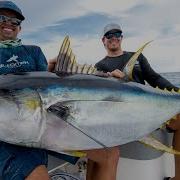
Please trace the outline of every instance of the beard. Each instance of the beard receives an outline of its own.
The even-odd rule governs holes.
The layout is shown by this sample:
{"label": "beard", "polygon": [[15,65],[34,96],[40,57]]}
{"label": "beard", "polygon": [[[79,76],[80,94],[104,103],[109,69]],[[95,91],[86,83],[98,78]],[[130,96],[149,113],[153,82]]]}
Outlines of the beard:
{"label": "beard", "polygon": [[110,45],[108,49],[113,52],[115,52],[119,50],[120,48],[120,46],[115,45],[111,45],[111,47]]}
{"label": "beard", "polygon": [[120,43],[118,39],[114,40],[110,40],[108,46],[108,48],[109,50],[114,52],[115,51],[119,50],[120,48]]}

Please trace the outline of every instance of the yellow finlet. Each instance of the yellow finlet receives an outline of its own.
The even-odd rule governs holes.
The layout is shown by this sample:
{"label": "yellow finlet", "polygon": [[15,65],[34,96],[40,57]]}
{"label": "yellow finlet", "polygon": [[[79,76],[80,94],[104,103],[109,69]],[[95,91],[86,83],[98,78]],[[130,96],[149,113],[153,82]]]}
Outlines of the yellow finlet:
{"label": "yellow finlet", "polygon": [[65,153],[67,153],[72,156],[78,157],[82,158],[80,157],[86,157],[88,155],[84,152],[78,151],[65,151]]}
{"label": "yellow finlet", "polygon": [[173,93],[177,93],[174,89],[174,88],[170,91]]}

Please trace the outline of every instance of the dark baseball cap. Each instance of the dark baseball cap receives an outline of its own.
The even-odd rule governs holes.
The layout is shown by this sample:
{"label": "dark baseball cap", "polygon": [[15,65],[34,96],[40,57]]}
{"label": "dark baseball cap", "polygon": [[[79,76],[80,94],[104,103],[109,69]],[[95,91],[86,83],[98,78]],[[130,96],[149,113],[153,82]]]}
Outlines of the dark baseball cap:
{"label": "dark baseball cap", "polygon": [[18,6],[11,1],[0,1],[0,10],[3,9],[5,9],[10,10],[15,12],[20,20],[24,20],[25,18],[22,13],[22,12]]}

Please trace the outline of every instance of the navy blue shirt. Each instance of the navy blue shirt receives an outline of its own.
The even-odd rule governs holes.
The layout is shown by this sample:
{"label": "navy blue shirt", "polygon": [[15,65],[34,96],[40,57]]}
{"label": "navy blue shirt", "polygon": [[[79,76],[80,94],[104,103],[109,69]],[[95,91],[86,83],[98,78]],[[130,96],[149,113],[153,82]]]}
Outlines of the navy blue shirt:
{"label": "navy blue shirt", "polygon": [[32,45],[20,45],[22,46],[4,48],[0,48],[0,74],[6,74],[20,72],[42,71],[46,71],[47,69],[47,61],[40,47]]}
{"label": "navy blue shirt", "polygon": [[[32,45],[20,45],[22,46],[4,48],[0,48],[0,74],[5,74],[23,72],[42,71],[47,71],[47,61],[40,47]],[[54,156],[74,164],[77,162],[78,158],[62,154],[54,152],[48,151],[49,153],[50,154]],[[11,148],[15,151],[15,149],[13,149],[14,145],[8,145],[9,149],[8,147],[9,152]],[[7,143],[2,143],[0,140],[0,148],[2,144],[9,144]],[[17,145],[17,147],[17,153],[19,150]]]}

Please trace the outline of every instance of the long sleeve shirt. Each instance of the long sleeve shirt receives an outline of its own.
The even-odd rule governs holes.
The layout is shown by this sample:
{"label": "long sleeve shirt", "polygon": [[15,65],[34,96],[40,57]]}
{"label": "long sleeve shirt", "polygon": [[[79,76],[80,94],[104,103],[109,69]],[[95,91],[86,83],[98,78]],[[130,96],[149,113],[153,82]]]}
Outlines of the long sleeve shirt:
{"label": "long sleeve shirt", "polygon": [[[180,88],[176,87],[163,77],[159,74],[154,71],[143,54],[141,54],[138,58],[133,70],[133,80],[136,82],[143,84],[145,84],[145,81],[153,87],[155,87],[157,86],[162,89],[166,88],[169,90],[174,89],[176,92]],[[111,72],[116,69],[123,71],[123,70],[126,65],[128,61],[134,53],[135,52],[124,52],[123,55],[122,55],[115,57],[109,57],[107,56],[100,61],[95,65],[97,69],[102,71],[105,72]]]}

